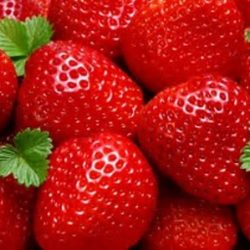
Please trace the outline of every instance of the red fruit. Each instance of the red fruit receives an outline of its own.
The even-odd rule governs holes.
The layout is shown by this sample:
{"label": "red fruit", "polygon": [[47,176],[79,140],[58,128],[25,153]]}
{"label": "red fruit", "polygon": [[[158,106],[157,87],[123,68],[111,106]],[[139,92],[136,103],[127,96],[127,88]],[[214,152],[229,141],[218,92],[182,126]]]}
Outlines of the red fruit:
{"label": "red fruit", "polygon": [[236,243],[237,231],[231,212],[228,208],[224,207],[215,206],[201,200],[197,200],[190,197],[174,196],[162,199],[159,206],[158,214],[151,229],[144,239],[144,250],[191,250],[232,250]]}
{"label": "red fruit", "polygon": [[121,55],[120,46],[120,41],[123,31],[127,28],[137,11],[148,0],[115,0],[93,1],[63,0],[52,0],[50,8],[49,17],[50,20],[54,25],[56,33],[56,38],[62,40],[76,39],[98,50],[113,58]]}
{"label": "red fruit", "polygon": [[50,169],[48,179],[42,187],[38,196],[38,201],[35,216],[35,232],[37,240],[42,248],[48,250],[68,249],[107,250],[113,249],[126,250],[139,240],[147,228],[154,214],[157,193],[156,180],[149,165],[137,147],[126,138],[119,135],[104,133],[88,138],[74,139],[66,142],[56,149],[50,158]]}
{"label": "red fruit", "polygon": [[237,210],[238,220],[240,224],[241,228],[248,239],[250,240],[250,196],[248,196],[245,200],[238,205]]}
{"label": "red fruit", "polygon": [[248,191],[248,187],[245,172],[240,169],[239,159],[241,154],[241,150],[249,139],[248,126],[250,118],[250,100],[246,92],[236,83],[228,79],[217,76],[207,75],[208,76],[198,77],[176,87],[169,88],[158,95],[146,106],[141,116],[139,128],[139,138],[141,145],[158,166],[163,173],[169,176],[177,182],[184,190],[192,194],[211,201],[226,204],[233,204],[238,202],[245,197]]}
{"label": "red fruit", "polygon": [[25,20],[28,17],[36,16],[40,16],[41,15],[46,16],[47,14],[49,3],[50,0],[2,0],[0,3],[0,18],[2,18],[7,17],[21,20]]}
{"label": "red fruit", "polygon": [[[0,237],[0,249],[5,250],[26,250],[29,243],[30,238],[31,234],[31,213],[33,203],[34,191],[32,188],[28,189],[20,185],[11,177],[6,178],[0,177]],[[10,142],[10,137],[6,136],[5,138],[1,138],[0,147],[6,143],[6,141]]]}
{"label": "red fruit", "polygon": [[245,25],[248,26],[250,25],[250,14],[249,16],[250,10],[250,0],[236,0],[236,4],[237,3],[240,10],[242,14],[243,18],[245,22]]}
{"label": "red fruit", "polygon": [[125,33],[123,41],[123,49],[124,55],[129,66],[133,73],[151,90],[156,92],[161,90],[168,86],[172,86],[187,80],[198,74],[218,72],[224,74],[231,74],[234,67],[236,58],[241,51],[244,43],[243,21],[234,1],[230,0],[221,1],[215,0],[185,0],[181,1],[171,0],[153,0],[138,13]]}
{"label": "red fruit", "polygon": [[0,249],[7,250],[26,250],[28,242],[31,232],[31,220],[30,216],[31,212],[31,205],[29,197],[29,190],[21,187],[12,179],[5,179],[1,178],[0,181],[0,237]]}
{"label": "red fruit", "polygon": [[7,124],[12,112],[13,106],[15,102],[18,85],[17,84],[17,77],[15,71],[14,65],[13,65],[11,60],[10,59],[4,52],[0,51],[0,133],[4,129]]}
{"label": "red fruit", "polygon": [[71,42],[55,42],[43,47],[33,54],[27,64],[26,69],[26,75],[20,91],[17,113],[17,122],[18,128],[33,127],[31,128],[39,127],[50,132],[52,137],[56,142],[76,136],[87,136],[91,133],[107,130],[114,131],[129,136],[133,136],[137,127],[137,119],[138,113],[143,105],[142,94],[140,90],[132,80],[111,62],[102,55],[86,47],[82,47]]}

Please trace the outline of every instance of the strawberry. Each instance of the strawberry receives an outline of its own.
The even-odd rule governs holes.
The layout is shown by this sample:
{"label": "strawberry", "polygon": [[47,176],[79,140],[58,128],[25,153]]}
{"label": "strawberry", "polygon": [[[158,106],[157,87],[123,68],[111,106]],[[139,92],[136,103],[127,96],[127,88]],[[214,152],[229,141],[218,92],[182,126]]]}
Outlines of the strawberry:
{"label": "strawberry", "polygon": [[250,25],[250,14],[249,16],[250,10],[250,0],[236,0],[236,2],[242,14],[243,18],[245,22],[245,25],[248,26]]}
{"label": "strawberry", "polygon": [[65,41],[49,42],[53,34],[52,26],[44,18],[36,17],[23,22],[6,19],[0,22],[0,49],[2,49],[11,57],[15,64],[18,76],[25,76],[19,92],[16,120],[17,131],[26,128],[41,128],[48,131],[51,135],[56,143],[60,142],[69,138],[77,136],[87,136],[92,133],[106,131],[116,132],[132,138],[134,137],[137,127],[138,114],[143,106],[143,99],[142,92],[138,86],[123,72],[114,64],[102,54],[88,47],[83,46],[79,43],[71,41]]}
{"label": "strawberry", "polygon": [[21,87],[18,100],[17,115],[17,126],[19,130],[28,127],[39,127],[45,130],[48,130],[56,143],[75,136],[88,136],[90,133],[107,130],[118,132],[128,136],[133,136],[137,127],[137,117],[143,103],[142,92],[131,79],[110,61],[101,54],[89,48],[81,46],[70,41],[60,41],[50,43],[37,51],[31,56],[26,66],[26,75]]}
{"label": "strawberry", "polygon": [[175,85],[188,80],[190,77],[205,73],[219,73],[227,75],[234,75],[232,70],[238,55],[241,51],[244,43],[243,28],[243,21],[234,1],[230,0],[221,1],[215,0],[184,0],[180,1],[172,0],[152,0],[149,4],[144,6],[136,16],[129,27],[125,32],[122,42],[123,53],[128,65],[133,73],[152,91],[157,92],[168,86]]}
{"label": "strawberry", "polygon": [[10,118],[14,103],[15,103],[18,85],[17,84],[17,77],[16,75],[14,66],[11,61],[9,57],[2,51],[0,51],[0,133],[5,128]]}
{"label": "strawberry", "polygon": [[50,158],[50,167],[48,179],[41,188],[39,193],[34,217],[35,223],[35,235],[42,249],[50,250],[69,249],[108,250],[112,249],[126,250],[139,240],[147,228],[154,214],[157,194],[156,180],[150,167],[142,154],[135,145],[126,138],[122,136],[109,133],[100,133],[88,138],[72,139],[62,144],[53,152]]}
{"label": "strawberry", "polygon": [[[0,177],[0,249],[5,250],[24,250],[28,249],[32,229],[31,224],[32,211],[34,203],[34,188],[29,188],[29,183],[26,187],[19,185],[16,179],[19,179],[22,184],[22,178],[26,179],[28,183],[37,177],[35,173],[27,166],[30,162],[34,162],[30,156],[37,152],[42,149],[45,141],[35,137],[41,133],[36,131],[34,132],[26,131],[22,134],[20,134],[15,137],[14,142],[17,148],[11,145],[5,145],[7,140],[8,142],[12,136],[8,137],[2,139],[0,149],[0,176],[10,176],[6,178]],[[41,158],[37,159],[42,162],[33,165],[35,172],[43,164]],[[14,174],[15,179],[10,174]],[[32,145],[29,147],[30,142]]]}
{"label": "strawberry", "polygon": [[120,40],[123,32],[128,26],[139,8],[149,0],[116,0],[94,1],[63,0],[52,0],[49,13],[49,19],[54,25],[56,32],[56,38],[62,40],[67,40],[71,39],[80,41],[87,45],[99,50],[108,56],[114,58],[120,56],[121,52],[120,45]]}
{"label": "strawberry", "polygon": [[25,20],[27,17],[38,16],[42,15],[45,16],[47,15],[49,4],[49,0],[2,0],[0,3],[0,18],[2,18],[7,17],[21,20]]}
{"label": "strawberry", "polygon": [[226,204],[233,204],[238,202],[246,196],[248,191],[248,187],[245,172],[240,169],[240,160],[241,150],[249,138],[248,125],[250,118],[250,99],[246,92],[236,83],[231,80],[215,75],[208,75],[194,78],[178,86],[167,89],[158,95],[147,105],[143,111],[140,119],[138,132],[140,143],[146,152],[153,160],[160,169],[162,173],[169,176],[181,186],[186,191],[196,196],[215,202]]}
{"label": "strawberry", "polygon": [[151,228],[143,240],[144,246],[143,250],[190,250],[232,250],[236,243],[237,235],[237,229],[235,225],[231,211],[226,207],[221,207],[207,203],[207,202],[183,195],[170,196],[162,198],[160,202],[156,218]]}
{"label": "strawberry", "polygon": [[8,179],[0,178],[0,221],[1,219],[0,228],[0,249],[7,250],[26,250],[28,242],[31,232],[31,211],[32,205],[31,199],[33,192],[27,189],[23,188],[19,185],[11,178]]}

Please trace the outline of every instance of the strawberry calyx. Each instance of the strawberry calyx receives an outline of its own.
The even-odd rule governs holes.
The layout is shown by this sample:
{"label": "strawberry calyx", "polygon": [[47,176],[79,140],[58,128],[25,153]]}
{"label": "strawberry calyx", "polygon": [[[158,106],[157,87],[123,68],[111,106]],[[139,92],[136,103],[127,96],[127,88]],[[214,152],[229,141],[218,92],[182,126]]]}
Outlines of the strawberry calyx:
{"label": "strawberry calyx", "polygon": [[245,31],[245,41],[248,43],[250,43],[250,28],[246,28]]}
{"label": "strawberry calyx", "polygon": [[241,168],[241,169],[246,171],[249,172],[250,172],[250,142],[248,142],[244,148],[242,150],[242,154],[240,158]]}
{"label": "strawberry calyx", "polygon": [[0,150],[0,176],[5,177],[12,175],[16,179],[18,183],[27,187],[33,186],[38,188],[46,179],[48,172],[49,161],[48,158],[52,151],[52,141],[50,137],[48,132],[41,131],[40,129],[27,129],[17,134],[13,141],[13,145],[8,144],[1,147]]}
{"label": "strawberry calyx", "polygon": [[33,18],[28,18],[24,21],[6,18],[0,21],[0,49],[4,51],[13,61],[18,76],[23,76],[25,73],[25,65],[27,60],[32,53],[37,49],[46,44],[50,41],[52,37],[54,32],[51,23],[43,17],[31,17]]}

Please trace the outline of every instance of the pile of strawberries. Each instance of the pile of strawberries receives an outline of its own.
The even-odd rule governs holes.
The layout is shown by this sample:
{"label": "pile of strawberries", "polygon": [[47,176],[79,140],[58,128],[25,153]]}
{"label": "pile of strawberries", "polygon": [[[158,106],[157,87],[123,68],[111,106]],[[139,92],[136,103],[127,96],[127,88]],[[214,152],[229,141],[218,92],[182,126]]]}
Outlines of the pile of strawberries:
{"label": "pile of strawberries", "polygon": [[0,0],[0,203],[0,250],[24,250],[29,249],[64,250],[250,250],[250,43],[250,0],[31,0]]}

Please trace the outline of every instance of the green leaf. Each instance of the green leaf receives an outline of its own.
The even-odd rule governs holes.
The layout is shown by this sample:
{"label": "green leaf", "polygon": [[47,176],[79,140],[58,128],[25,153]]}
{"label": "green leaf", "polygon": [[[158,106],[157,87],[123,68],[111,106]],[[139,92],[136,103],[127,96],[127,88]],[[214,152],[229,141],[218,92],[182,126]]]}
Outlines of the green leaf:
{"label": "green leaf", "polygon": [[248,142],[246,146],[243,148],[241,157],[240,158],[241,165],[241,169],[246,170],[248,172],[250,172],[250,142]]}
{"label": "green leaf", "polygon": [[27,60],[26,56],[25,58],[20,58],[14,59],[14,65],[16,70],[17,76],[23,76],[25,73],[25,65]]}
{"label": "green leaf", "polygon": [[51,39],[53,35],[53,30],[52,26],[47,20],[42,17],[35,17],[31,19],[28,19],[25,21],[25,25],[28,37],[29,49],[30,53],[37,49],[43,45],[48,43]]}
{"label": "green leaf", "polygon": [[52,147],[52,141],[47,132],[43,132],[39,129],[26,129],[24,132],[18,133],[14,140],[14,146],[10,145],[3,146],[0,150],[0,176],[6,177],[12,174],[18,181],[19,183],[24,185],[28,187],[32,186],[39,187],[46,179],[48,171],[49,162],[47,159],[51,153]]}
{"label": "green leaf", "polygon": [[13,62],[15,65],[16,71],[18,76],[23,76],[25,73],[25,66],[26,62],[30,56],[35,50],[48,43],[51,39],[53,35],[53,29],[51,24],[43,17],[35,17],[28,19],[24,22],[12,19],[7,18],[0,20],[0,49],[4,51],[8,56],[12,58]]}
{"label": "green leaf", "polygon": [[10,19],[6,18],[8,19],[2,19],[0,22],[0,49],[4,50],[7,55],[11,57],[22,56],[26,56],[28,52],[28,38],[26,29],[25,25],[21,22],[16,20]]}

